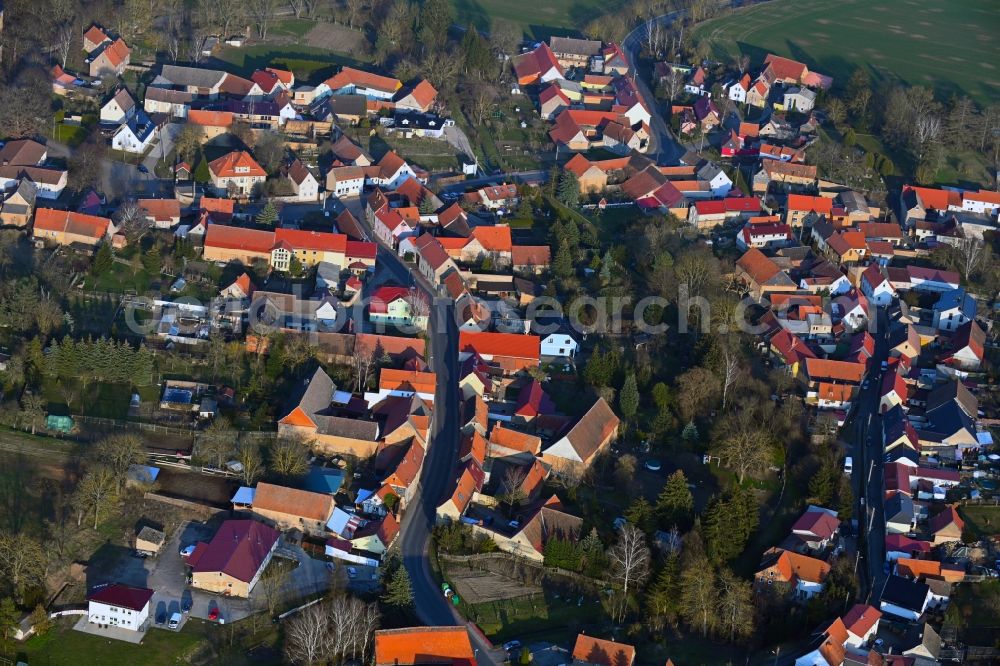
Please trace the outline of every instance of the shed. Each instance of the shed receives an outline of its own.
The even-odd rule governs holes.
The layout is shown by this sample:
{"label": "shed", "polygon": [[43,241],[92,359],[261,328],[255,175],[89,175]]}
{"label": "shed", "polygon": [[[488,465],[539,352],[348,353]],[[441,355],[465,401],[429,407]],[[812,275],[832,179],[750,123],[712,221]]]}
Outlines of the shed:
{"label": "shed", "polygon": [[158,554],[165,540],[165,533],[149,526],[144,526],[140,531],[136,537],[135,550],[147,553],[154,555]]}
{"label": "shed", "polygon": [[65,415],[48,415],[46,419],[46,429],[50,431],[55,431],[65,433],[69,433],[72,429],[74,424],[72,417]]}

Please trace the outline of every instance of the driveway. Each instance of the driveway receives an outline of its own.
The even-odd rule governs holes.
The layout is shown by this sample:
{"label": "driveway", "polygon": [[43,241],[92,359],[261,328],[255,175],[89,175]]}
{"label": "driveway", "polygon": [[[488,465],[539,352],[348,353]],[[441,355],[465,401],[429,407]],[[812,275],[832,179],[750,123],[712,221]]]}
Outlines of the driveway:
{"label": "driveway", "polygon": [[[187,582],[188,568],[180,554],[180,550],[199,541],[209,541],[215,533],[215,527],[195,522],[187,522],[174,533],[157,556],[143,560],[130,557],[119,565],[118,578],[120,582],[154,589],[152,608],[155,620],[165,621],[173,613],[189,607],[188,616],[207,620],[211,610],[218,608],[222,617],[228,621],[236,621],[266,609],[263,588],[258,585],[247,599],[223,596],[190,587]],[[312,558],[300,547],[281,542],[275,552],[275,557],[296,561],[297,565],[281,589],[282,602],[280,606],[282,610],[303,598],[329,589],[331,574],[326,561]],[[379,587],[376,568],[356,565],[357,577],[348,580],[348,587],[359,592],[368,592]]]}
{"label": "driveway", "polygon": [[472,148],[471,143],[462,129],[456,126],[449,126],[444,128],[444,134],[447,142],[463,155],[467,159],[472,160],[476,159],[475,154]]}

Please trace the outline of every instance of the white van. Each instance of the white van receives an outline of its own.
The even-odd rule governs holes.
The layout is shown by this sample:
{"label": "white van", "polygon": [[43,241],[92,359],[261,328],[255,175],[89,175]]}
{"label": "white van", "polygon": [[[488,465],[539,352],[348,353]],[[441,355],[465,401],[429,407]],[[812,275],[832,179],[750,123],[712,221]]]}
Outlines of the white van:
{"label": "white van", "polygon": [[851,456],[846,456],[844,464],[844,473],[850,476],[852,474],[853,466],[853,461]]}
{"label": "white van", "polygon": [[178,629],[182,621],[182,616],[180,612],[175,612],[170,617],[167,624],[168,628],[174,630]]}

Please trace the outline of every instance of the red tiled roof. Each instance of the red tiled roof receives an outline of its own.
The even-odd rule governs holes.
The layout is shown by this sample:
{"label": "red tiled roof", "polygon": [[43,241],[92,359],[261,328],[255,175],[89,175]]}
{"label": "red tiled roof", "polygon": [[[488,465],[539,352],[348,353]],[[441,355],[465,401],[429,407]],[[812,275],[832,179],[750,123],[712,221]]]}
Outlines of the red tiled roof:
{"label": "red tiled roof", "polygon": [[147,605],[154,593],[152,589],[135,587],[116,583],[92,591],[87,597],[87,601],[93,601],[117,607],[140,611]]}
{"label": "red tiled roof", "polygon": [[460,331],[459,346],[459,351],[473,351],[483,356],[502,356],[538,360],[540,356],[540,338],[533,335],[522,335],[510,333],[476,332]]}
{"label": "red tiled roof", "polygon": [[36,212],[34,222],[34,229],[36,233],[40,230],[62,232],[69,234],[86,236],[91,238],[98,239],[106,235],[111,221],[106,218],[69,211],[40,208]]}
{"label": "red tiled roof", "polygon": [[819,511],[812,510],[806,512],[792,525],[792,532],[803,532],[814,535],[822,539],[829,539],[839,530],[840,522],[838,518],[829,514],[824,511]]}
{"label": "red tiled roof", "polygon": [[845,626],[849,632],[857,636],[862,637],[866,635],[879,620],[881,616],[881,612],[875,608],[866,604],[859,604],[853,606],[851,609],[842,619]]}
{"label": "red tiled roof", "polygon": [[859,363],[824,359],[812,358],[806,360],[806,368],[808,376],[812,380],[828,379],[842,382],[857,383],[861,381],[866,371],[866,365]]}
{"label": "red tiled roof", "polygon": [[314,520],[328,520],[333,510],[334,504],[332,495],[318,493],[261,482],[257,484],[253,502],[253,508],[296,516]]}
{"label": "red tiled roof", "polygon": [[475,666],[474,654],[467,630],[463,625],[453,627],[421,627],[398,629],[379,630],[375,632],[374,642],[375,656],[375,666],[408,666],[416,664],[448,664],[452,666]]}
{"label": "red tiled roof", "polygon": [[221,526],[195,562],[188,561],[195,573],[209,573],[221,572],[241,581],[250,582],[257,573],[280,536],[278,531],[260,522],[249,520],[226,520]]}
{"label": "red tiled roof", "polygon": [[420,107],[424,108],[428,107],[433,103],[439,93],[426,79],[422,79],[409,93]]}
{"label": "red tiled roof", "polygon": [[199,206],[200,210],[212,213],[220,213],[231,217],[235,209],[235,201],[231,199],[206,197],[203,196],[199,201]]}
{"label": "red tiled roof", "polygon": [[275,244],[275,233],[270,231],[256,230],[209,223],[206,228],[205,247],[214,247],[260,253],[269,255]]}
{"label": "red tiled roof", "polygon": [[739,267],[758,284],[763,284],[772,278],[781,271],[780,267],[756,248],[750,248],[737,262],[737,266]]}
{"label": "red tiled roof", "polygon": [[542,267],[550,265],[551,251],[549,246],[527,246],[515,245],[511,247],[512,259],[512,263],[514,267],[527,266],[535,266]]}
{"label": "red tiled roof", "polygon": [[342,70],[325,82],[331,90],[336,91],[351,85],[393,93],[400,88],[402,84],[398,79],[387,77],[345,66]]}
{"label": "red tiled roof", "polygon": [[110,39],[106,32],[96,25],[94,25],[86,31],[84,35],[84,39],[94,44],[99,44]]}
{"label": "red tiled roof", "polygon": [[[247,151],[233,151],[210,162],[209,167],[211,173],[220,178],[243,177],[266,177],[266,172],[253,158]],[[237,171],[237,168],[248,169],[245,171]]]}
{"label": "red tiled roof", "polygon": [[925,209],[932,209],[940,211],[947,210],[949,206],[961,206],[961,194],[955,191],[921,187],[906,185],[903,189],[903,195],[911,191],[918,195],[922,204]]}
{"label": "red tiled roof", "polygon": [[120,64],[128,59],[130,54],[130,50],[123,40],[118,38],[106,47],[101,54],[106,56],[109,63],[113,67],[117,68]]}
{"label": "red tiled roof", "polygon": [[630,645],[609,640],[596,638],[583,634],[579,634],[574,645],[572,656],[573,660],[600,666],[631,666],[635,660],[635,648]]}
{"label": "red tiled roof", "polygon": [[509,226],[501,225],[494,226],[483,226],[475,227],[472,231],[472,238],[476,239],[485,250],[493,252],[510,252],[512,247],[511,231]]}
{"label": "red tiled roof", "polygon": [[765,59],[765,65],[769,65],[771,70],[779,80],[787,79],[801,82],[808,69],[803,63],[779,56],[770,53]]}
{"label": "red tiled roof", "polygon": [[819,213],[829,215],[832,210],[833,199],[825,197],[794,194],[788,194],[787,209],[790,211],[806,211]]}
{"label": "red tiled roof", "polygon": [[932,533],[936,533],[953,524],[960,530],[964,530],[965,524],[963,520],[953,506],[949,506],[928,520],[928,527]]}
{"label": "red tiled roof", "polygon": [[180,214],[180,202],[176,199],[139,199],[137,203],[146,214],[158,220],[171,220],[179,218]]}
{"label": "red tiled roof", "polygon": [[533,83],[535,79],[554,68],[562,75],[562,69],[548,44],[543,42],[537,48],[530,52],[513,57],[513,66],[519,80],[523,80],[527,83]]}
{"label": "red tiled roof", "polygon": [[345,252],[347,244],[347,237],[342,234],[282,228],[274,230],[274,243],[280,243],[284,242],[296,250],[319,250],[337,253]]}

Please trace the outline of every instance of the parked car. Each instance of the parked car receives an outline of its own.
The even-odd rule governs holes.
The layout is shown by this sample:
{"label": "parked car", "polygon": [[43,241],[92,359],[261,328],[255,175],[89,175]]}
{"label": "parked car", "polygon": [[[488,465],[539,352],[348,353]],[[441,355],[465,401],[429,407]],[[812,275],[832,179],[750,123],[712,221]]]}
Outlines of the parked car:
{"label": "parked car", "polygon": [[208,617],[209,621],[217,621],[219,618],[220,612],[218,607],[213,607],[210,611]]}
{"label": "parked car", "polygon": [[653,472],[658,472],[662,469],[662,465],[660,461],[655,459],[651,459],[646,461],[644,465],[647,470]]}
{"label": "parked car", "polygon": [[139,164],[137,168],[138,171],[143,174],[148,174],[148,169],[145,165],[141,164]]}
{"label": "parked car", "polygon": [[171,615],[167,625],[169,629],[178,629],[182,621],[182,616],[180,612],[176,612]]}
{"label": "parked car", "polygon": [[195,550],[196,546],[192,544],[184,547],[179,551],[180,556],[186,558],[191,556]]}
{"label": "parked car", "polygon": [[355,579],[357,576],[357,569],[354,567],[348,567],[347,570],[348,577],[351,579]]}
{"label": "parked car", "polygon": [[518,640],[512,640],[503,644],[503,649],[509,653],[520,650],[521,646],[521,642]]}

